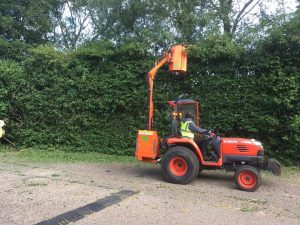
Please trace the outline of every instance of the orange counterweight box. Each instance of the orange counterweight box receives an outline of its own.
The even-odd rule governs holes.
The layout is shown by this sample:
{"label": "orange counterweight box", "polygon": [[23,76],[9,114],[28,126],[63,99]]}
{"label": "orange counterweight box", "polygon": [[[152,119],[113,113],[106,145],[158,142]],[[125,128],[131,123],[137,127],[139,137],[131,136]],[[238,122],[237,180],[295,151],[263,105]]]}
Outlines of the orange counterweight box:
{"label": "orange counterweight box", "polygon": [[179,45],[175,45],[170,49],[171,53],[171,57],[169,63],[169,68],[170,72],[176,72],[185,73],[187,70],[187,58],[186,47]]}
{"label": "orange counterweight box", "polygon": [[156,162],[156,160],[159,156],[160,143],[158,137],[157,133],[156,131],[144,130],[139,130],[137,139],[135,156],[141,161],[145,161]]}

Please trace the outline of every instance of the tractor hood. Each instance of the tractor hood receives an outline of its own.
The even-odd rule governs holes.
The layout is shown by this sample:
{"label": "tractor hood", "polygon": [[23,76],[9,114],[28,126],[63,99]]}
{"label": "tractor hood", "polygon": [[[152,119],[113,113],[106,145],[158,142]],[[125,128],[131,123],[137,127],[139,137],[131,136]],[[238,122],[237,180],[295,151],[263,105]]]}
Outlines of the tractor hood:
{"label": "tractor hood", "polygon": [[223,154],[226,155],[246,156],[259,156],[257,155],[263,156],[263,153],[264,149],[261,142],[258,141],[253,139],[237,138],[222,138],[222,142],[221,142],[223,149]]}
{"label": "tractor hood", "polygon": [[263,148],[263,146],[261,142],[254,139],[237,138],[222,138],[222,139],[225,144],[229,144],[244,145],[253,145]]}

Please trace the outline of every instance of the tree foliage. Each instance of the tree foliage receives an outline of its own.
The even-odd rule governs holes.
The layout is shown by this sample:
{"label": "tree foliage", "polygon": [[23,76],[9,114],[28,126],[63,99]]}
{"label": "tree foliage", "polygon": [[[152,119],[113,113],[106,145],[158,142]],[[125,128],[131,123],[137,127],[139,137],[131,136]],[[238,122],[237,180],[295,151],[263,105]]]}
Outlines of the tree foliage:
{"label": "tree foliage", "polygon": [[12,0],[8,1],[0,1],[0,37],[6,40],[11,41],[18,40],[23,41],[27,43],[45,43],[47,39],[48,32],[50,32],[52,27],[51,12],[53,8],[58,2],[58,0],[42,0],[38,1],[32,0]]}
{"label": "tree foliage", "polygon": [[[208,34],[225,34],[234,38],[236,32],[241,26],[246,27],[253,22],[248,19],[250,12],[264,5],[262,1],[258,0],[237,1],[228,0],[207,1],[209,0],[192,0],[188,1],[176,0],[131,0],[127,1],[117,0],[106,0],[104,1],[90,0],[86,1],[86,7],[81,12],[88,10],[93,31],[90,39],[95,40],[102,39],[106,39],[120,43],[129,39],[134,39],[137,41],[145,43],[155,51],[159,48],[164,48],[169,45],[176,42],[191,44],[195,43]],[[73,5],[79,0],[69,0]],[[77,13],[75,8],[74,13]]]}

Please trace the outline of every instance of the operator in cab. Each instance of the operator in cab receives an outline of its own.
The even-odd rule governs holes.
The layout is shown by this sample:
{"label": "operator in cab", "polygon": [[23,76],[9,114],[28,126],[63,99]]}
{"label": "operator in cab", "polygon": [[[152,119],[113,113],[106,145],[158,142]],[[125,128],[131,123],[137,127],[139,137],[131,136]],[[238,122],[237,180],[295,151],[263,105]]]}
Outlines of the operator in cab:
{"label": "operator in cab", "polygon": [[207,147],[209,143],[210,134],[208,129],[204,129],[197,126],[196,125],[193,120],[193,115],[191,112],[187,112],[185,115],[185,117],[181,119],[180,126],[181,136],[184,137],[194,139],[194,140],[200,148],[205,159],[207,159],[208,156]]}

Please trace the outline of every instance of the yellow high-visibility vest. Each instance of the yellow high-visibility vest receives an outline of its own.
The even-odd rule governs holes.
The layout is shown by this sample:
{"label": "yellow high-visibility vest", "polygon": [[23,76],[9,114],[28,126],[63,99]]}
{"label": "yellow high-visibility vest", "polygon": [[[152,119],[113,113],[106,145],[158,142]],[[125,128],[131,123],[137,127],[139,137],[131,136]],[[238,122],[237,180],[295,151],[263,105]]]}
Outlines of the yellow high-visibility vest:
{"label": "yellow high-visibility vest", "polygon": [[181,122],[181,128],[180,126],[181,134],[184,138],[185,137],[193,139],[194,138],[194,134],[189,128],[189,124],[193,122],[194,121],[188,121],[184,122]]}
{"label": "yellow high-visibility vest", "polygon": [[5,131],[1,126],[0,131],[0,139],[3,135],[4,137]]}

